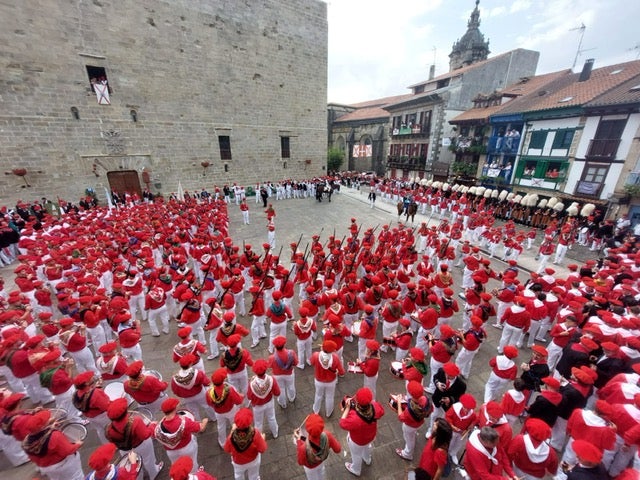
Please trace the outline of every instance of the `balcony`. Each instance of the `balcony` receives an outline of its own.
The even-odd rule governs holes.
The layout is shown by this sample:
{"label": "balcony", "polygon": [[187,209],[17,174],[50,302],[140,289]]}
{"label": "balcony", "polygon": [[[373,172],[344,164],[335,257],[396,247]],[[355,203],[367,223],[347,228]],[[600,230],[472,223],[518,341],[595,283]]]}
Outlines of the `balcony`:
{"label": "balcony", "polygon": [[495,136],[491,136],[488,141],[487,149],[489,154],[495,154],[516,155],[518,150],[520,141],[520,137]]}
{"label": "balcony", "polygon": [[467,137],[459,136],[456,138],[452,138],[451,143],[448,148],[451,151],[457,154],[462,154],[479,155],[487,153],[487,147],[484,145],[485,137]]}
{"label": "balcony", "polygon": [[399,128],[394,128],[391,133],[391,138],[408,138],[412,139],[423,138],[428,138],[430,135],[430,128],[428,125],[424,126],[418,124],[411,126],[402,126]]}
{"label": "balcony", "polygon": [[426,158],[424,157],[391,156],[389,156],[387,160],[387,168],[394,168],[414,170],[422,171],[426,170]]}
{"label": "balcony", "polygon": [[586,155],[587,159],[614,160],[621,140],[619,139],[591,139],[589,145],[588,150]]}

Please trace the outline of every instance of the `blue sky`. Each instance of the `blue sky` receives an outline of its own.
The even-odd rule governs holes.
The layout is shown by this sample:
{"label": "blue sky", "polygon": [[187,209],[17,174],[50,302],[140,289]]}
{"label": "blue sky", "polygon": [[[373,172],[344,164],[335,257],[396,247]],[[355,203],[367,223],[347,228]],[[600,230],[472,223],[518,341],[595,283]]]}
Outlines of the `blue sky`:
{"label": "blue sky", "polygon": [[[409,93],[406,87],[428,78],[429,66],[435,61],[437,75],[448,72],[448,55],[454,42],[465,33],[469,16],[475,5],[475,0],[326,0],[329,26],[328,83],[328,102],[348,104],[393,95]],[[573,65],[580,38],[579,27],[584,24],[586,29],[575,70],[580,70],[586,58],[596,58],[594,68],[637,59],[640,52],[640,32],[637,28],[637,20],[640,16],[640,2],[631,0],[480,0],[480,30],[490,42],[491,57],[517,47],[540,51],[537,74],[569,68]]]}

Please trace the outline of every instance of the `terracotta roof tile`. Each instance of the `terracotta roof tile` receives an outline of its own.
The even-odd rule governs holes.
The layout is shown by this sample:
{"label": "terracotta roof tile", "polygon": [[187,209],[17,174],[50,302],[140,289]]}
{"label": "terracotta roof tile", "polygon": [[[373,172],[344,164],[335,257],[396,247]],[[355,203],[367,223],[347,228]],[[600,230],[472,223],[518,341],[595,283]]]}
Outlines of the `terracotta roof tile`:
{"label": "terracotta roof tile", "polygon": [[600,95],[636,76],[640,74],[640,61],[633,61],[620,64],[612,65],[592,70],[589,80],[581,82],[578,81],[580,73],[571,74],[572,81],[566,85],[556,89],[551,90],[552,93],[546,95],[526,111],[535,111],[552,109],[583,105],[593,100]]}
{"label": "terracotta roof tile", "polygon": [[455,123],[473,120],[488,120],[491,115],[500,114],[508,109],[512,111],[514,106],[523,104],[523,100],[530,96],[543,87],[561,78],[571,74],[571,70],[567,69],[561,71],[524,78],[518,82],[508,86],[500,92],[505,97],[511,97],[512,99],[499,105],[484,107],[473,108],[462,113],[451,120],[450,123]]}
{"label": "terracotta roof tile", "polygon": [[640,76],[636,76],[622,84],[597,97],[593,100],[585,105],[585,107],[592,107],[612,105],[636,104],[640,103]]}

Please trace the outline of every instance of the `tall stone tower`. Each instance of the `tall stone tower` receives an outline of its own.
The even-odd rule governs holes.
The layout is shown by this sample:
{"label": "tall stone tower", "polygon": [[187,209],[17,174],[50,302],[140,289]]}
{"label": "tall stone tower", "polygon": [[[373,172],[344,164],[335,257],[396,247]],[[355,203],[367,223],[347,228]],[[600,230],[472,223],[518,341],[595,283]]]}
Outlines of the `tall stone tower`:
{"label": "tall stone tower", "polygon": [[487,59],[489,52],[489,41],[484,41],[484,35],[479,31],[480,19],[480,13],[478,8],[479,0],[475,0],[475,7],[470,16],[466,33],[458,40],[453,45],[452,51],[449,55],[450,61],[450,71],[458,69],[478,62]]}

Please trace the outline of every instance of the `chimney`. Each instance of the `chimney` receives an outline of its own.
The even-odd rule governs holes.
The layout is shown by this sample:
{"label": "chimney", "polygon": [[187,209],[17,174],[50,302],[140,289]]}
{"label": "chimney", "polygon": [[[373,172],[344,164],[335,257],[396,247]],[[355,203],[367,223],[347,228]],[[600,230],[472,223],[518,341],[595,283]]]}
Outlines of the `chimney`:
{"label": "chimney", "polygon": [[596,60],[592,59],[587,59],[584,65],[579,77],[578,82],[583,82],[589,80],[594,62]]}
{"label": "chimney", "polygon": [[428,80],[431,81],[435,76],[435,64],[430,65],[429,74]]}

